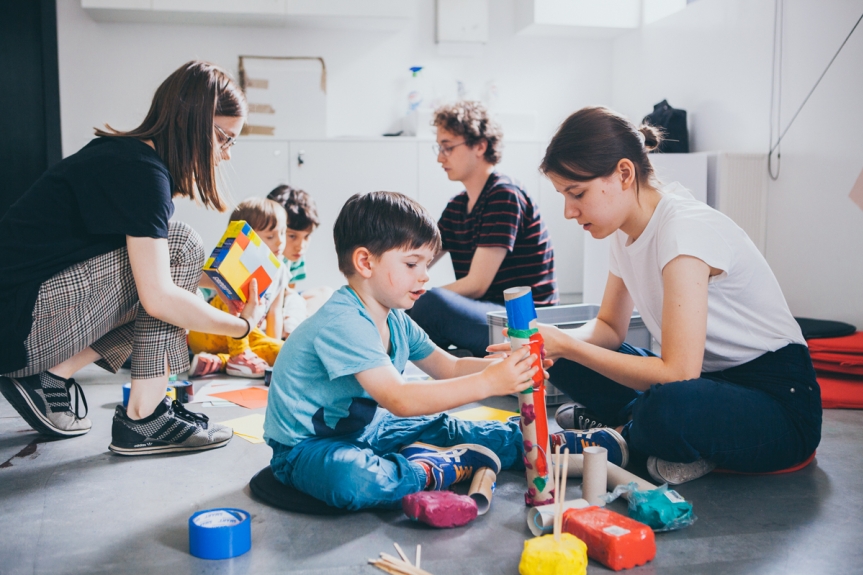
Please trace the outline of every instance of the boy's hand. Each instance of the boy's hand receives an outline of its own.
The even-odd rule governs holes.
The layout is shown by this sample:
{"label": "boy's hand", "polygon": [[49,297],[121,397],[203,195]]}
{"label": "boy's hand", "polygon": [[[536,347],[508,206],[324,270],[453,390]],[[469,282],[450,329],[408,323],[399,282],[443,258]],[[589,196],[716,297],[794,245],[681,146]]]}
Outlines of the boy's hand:
{"label": "boy's hand", "polygon": [[239,316],[247,320],[254,327],[259,325],[266,313],[265,307],[262,303],[258,295],[257,280],[253,278],[249,285],[249,296],[246,303],[243,306]]}
{"label": "boy's hand", "polygon": [[520,392],[532,386],[532,378],[538,368],[533,366],[536,356],[530,354],[530,349],[526,346],[516,351],[501,361],[493,363],[482,372],[488,386],[489,396],[507,395]]}

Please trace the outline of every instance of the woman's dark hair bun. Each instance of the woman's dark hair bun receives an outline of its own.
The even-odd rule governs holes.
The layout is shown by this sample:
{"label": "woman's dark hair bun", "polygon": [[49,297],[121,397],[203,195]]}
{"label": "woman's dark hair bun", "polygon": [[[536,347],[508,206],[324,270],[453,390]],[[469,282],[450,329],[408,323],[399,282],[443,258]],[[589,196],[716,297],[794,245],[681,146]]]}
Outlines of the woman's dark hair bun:
{"label": "woman's dark hair bun", "polygon": [[644,146],[647,151],[652,151],[658,147],[662,139],[662,135],[659,129],[647,124],[643,124],[637,129],[644,137]]}

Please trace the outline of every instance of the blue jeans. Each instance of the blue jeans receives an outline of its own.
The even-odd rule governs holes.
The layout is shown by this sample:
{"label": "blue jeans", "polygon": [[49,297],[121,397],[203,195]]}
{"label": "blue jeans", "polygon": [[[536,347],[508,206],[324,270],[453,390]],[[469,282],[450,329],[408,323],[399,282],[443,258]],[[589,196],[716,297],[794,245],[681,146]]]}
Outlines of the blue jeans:
{"label": "blue jeans", "polygon": [[489,344],[488,327],[486,315],[488,311],[505,311],[504,306],[491,302],[472,299],[443,288],[433,288],[419,298],[409,313],[411,317],[429,336],[434,343],[445,350],[451,345],[468,350],[476,357],[483,357],[487,355],[486,348]]}
{"label": "blue jeans", "polygon": [[[801,462],[810,456],[820,442],[822,417],[820,392],[807,346],[792,344],[774,352],[769,352],[740,366],[717,372],[703,373],[700,378],[651,386],[647,391],[639,392],[623,386],[574,362],[560,359],[549,371],[553,384],[590,410],[604,424],[611,426],[625,424],[624,435],[632,451],[643,456],[651,455],[673,462],[691,462],[701,458],[710,459],[723,468],[744,472],[766,472],[784,469]],[[651,352],[624,344],[618,352],[632,355],[653,356]]]}
{"label": "blue jeans", "polygon": [[400,448],[418,441],[443,448],[464,443],[480,444],[490,449],[499,457],[503,469],[523,467],[522,452],[522,436],[517,423],[483,422],[465,421],[443,414],[421,417],[399,418],[379,408],[373,420],[363,431],[341,437],[308,438],[292,448],[269,440],[273,453],[271,466],[276,478],[280,481],[325,502],[331,506],[355,510],[374,507],[399,508],[403,496],[423,490],[426,483],[426,473],[421,465],[409,461],[397,452]]}

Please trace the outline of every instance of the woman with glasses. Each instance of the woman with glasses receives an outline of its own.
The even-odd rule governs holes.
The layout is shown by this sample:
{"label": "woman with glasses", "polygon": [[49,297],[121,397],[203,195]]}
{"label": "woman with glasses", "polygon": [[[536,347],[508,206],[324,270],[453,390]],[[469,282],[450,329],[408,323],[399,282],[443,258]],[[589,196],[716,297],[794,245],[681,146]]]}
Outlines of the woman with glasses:
{"label": "woman with glasses", "polygon": [[436,344],[444,349],[452,345],[481,358],[489,344],[486,312],[503,309],[503,290],[518,286],[531,285],[535,303],[541,306],[558,304],[552,244],[535,202],[519,184],[494,169],[501,159],[502,131],[479,102],[464,101],[437,109],[434,121],[437,131],[437,143],[434,149],[439,162],[450,180],[462,182],[466,190],[451,199],[439,221],[443,247],[438,257],[448,251],[452,259],[456,281],[441,288],[432,289],[419,299],[410,314]]}
{"label": "woman with glasses", "polygon": [[90,429],[86,400],[72,375],[91,362],[114,373],[131,354],[132,385],[128,408],[117,407],[113,421],[111,451],[125,455],[210,449],[223,446],[231,439],[231,428],[208,422],[205,416],[186,411],[181,404],[165,398],[169,374],[187,371],[189,364],[185,338],[186,328],[241,338],[257,324],[264,308],[251,300],[238,317],[218,310],[195,296],[204,258],[201,237],[185,223],[169,221],[174,211],[172,198],[181,195],[223,212],[228,207],[216,184],[216,165],[230,159],[230,150],[244,123],[247,107],[243,94],[223,70],[208,63],[192,61],[180,67],[158,87],[144,122],[126,133],[107,126],[81,150],[51,167],[1,218],[0,296],[6,304],[0,317],[0,390],[22,417],[39,433],[64,438],[86,434]]}

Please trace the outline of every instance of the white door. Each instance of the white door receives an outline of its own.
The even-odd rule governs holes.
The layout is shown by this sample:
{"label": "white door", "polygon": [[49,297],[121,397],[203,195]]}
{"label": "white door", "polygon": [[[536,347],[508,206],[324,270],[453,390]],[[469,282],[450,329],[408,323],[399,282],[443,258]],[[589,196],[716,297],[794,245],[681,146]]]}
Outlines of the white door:
{"label": "white door", "polygon": [[262,141],[241,139],[238,144],[231,149],[232,159],[219,165],[219,173],[224,179],[224,185],[220,181],[220,189],[228,191],[230,205],[225,213],[206,209],[185,198],[175,198],[175,212],[172,219],[187,222],[202,236],[206,254],[210,254],[227,227],[230,215],[237,203],[250,197],[265,197],[274,187],[289,182],[288,141]]}
{"label": "white door", "polygon": [[305,258],[307,279],[297,287],[301,289],[325,285],[336,289],[345,283],[343,275],[339,272],[332,233],[335,220],[345,201],[356,193],[375,191],[396,191],[417,199],[417,164],[416,141],[353,140],[349,141],[292,141],[290,145],[291,186],[307,191],[316,202],[321,223],[313,235]]}

